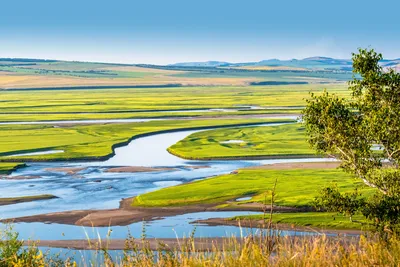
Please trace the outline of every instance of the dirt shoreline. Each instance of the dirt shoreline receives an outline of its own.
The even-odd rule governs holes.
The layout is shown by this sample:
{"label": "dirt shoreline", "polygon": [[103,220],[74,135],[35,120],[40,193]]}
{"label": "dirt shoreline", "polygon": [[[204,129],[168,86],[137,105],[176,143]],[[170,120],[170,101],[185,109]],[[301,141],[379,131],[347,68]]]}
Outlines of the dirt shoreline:
{"label": "dirt shoreline", "polygon": [[[263,206],[261,203],[246,203],[234,206],[219,208],[216,206],[229,202],[209,204],[200,204],[187,206],[173,207],[135,207],[131,206],[134,197],[120,200],[120,207],[116,209],[94,210],[79,210],[51,213],[7,219],[0,222],[32,222],[55,223],[86,226],[125,226],[137,222],[144,221],[150,221],[155,220],[161,217],[175,216],[193,212],[216,211],[261,211]],[[331,163],[286,163],[274,164],[269,168],[279,168],[279,166],[285,169],[291,168],[294,169],[309,166],[307,167],[332,168],[336,167],[338,163],[335,162]],[[307,212],[313,209],[310,207],[286,207],[274,206],[275,212]]]}
{"label": "dirt shoreline", "polygon": [[57,198],[59,198],[53,195],[39,195],[37,196],[26,196],[22,197],[6,198],[0,198],[0,206],[16,204],[20,203],[36,201],[47,200]]}

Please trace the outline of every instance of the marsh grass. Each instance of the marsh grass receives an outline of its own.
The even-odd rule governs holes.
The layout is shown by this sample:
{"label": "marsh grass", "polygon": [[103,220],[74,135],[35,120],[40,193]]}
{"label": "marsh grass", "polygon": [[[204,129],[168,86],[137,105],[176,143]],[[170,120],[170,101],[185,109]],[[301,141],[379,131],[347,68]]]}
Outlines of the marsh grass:
{"label": "marsh grass", "polygon": [[192,235],[184,239],[177,239],[177,246],[173,248],[160,242],[157,250],[152,250],[148,241],[143,237],[138,244],[132,236],[128,236],[125,242],[125,248],[122,252],[122,256],[112,257],[111,252],[106,246],[95,251],[98,255],[88,260],[77,261],[73,258],[65,258],[55,255],[51,255],[40,249],[33,243],[28,247],[22,247],[22,241],[18,240],[18,235],[10,231],[2,233],[2,241],[0,245],[0,266],[4,267],[13,266],[103,266],[111,267],[124,266],[400,266],[400,241],[394,238],[387,242],[383,242],[373,236],[348,237],[344,236],[329,237],[324,235],[319,235],[307,237],[295,236],[287,236],[283,237],[276,234],[270,235],[264,230],[264,234],[235,238],[227,238],[218,245],[212,242],[205,251],[202,246],[198,245]]}

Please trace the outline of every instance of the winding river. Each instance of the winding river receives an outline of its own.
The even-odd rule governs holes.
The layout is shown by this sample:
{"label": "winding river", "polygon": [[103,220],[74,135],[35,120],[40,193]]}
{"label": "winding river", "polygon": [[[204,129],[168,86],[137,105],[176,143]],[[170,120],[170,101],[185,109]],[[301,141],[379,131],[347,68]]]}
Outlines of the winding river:
{"label": "winding river", "polygon": [[[11,176],[30,176],[34,179],[20,180],[0,180],[0,195],[11,197],[30,195],[49,194],[55,195],[59,198],[42,201],[30,202],[4,206],[0,206],[0,215],[1,219],[40,214],[52,212],[85,209],[100,209],[117,208],[121,199],[133,196],[164,187],[176,185],[186,182],[227,173],[237,169],[256,165],[289,162],[309,162],[326,161],[326,159],[315,158],[303,159],[247,160],[212,161],[198,161],[181,159],[168,153],[167,148],[187,136],[200,130],[188,130],[169,133],[157,134],[132,140],[127,146],[117,148],[113,157],[104,162],[66,163],[54,162],[28,163],[28,167],[15,171]],[[22,238],[53,239],[85,239],[85,233],[93,233],[96,237],[98,233],[102,235],[107,233],[108,229],[103,227],[86,228],[78,226],[37,223],[16,223],[15,228]],[[189,234],[194,227],[189,222],[199,219],[204,219],[214,217],[230,217],[234,215],[249,214],[249,212],[201,212],[203,213],[188,214],[165,218],[147,223],[146,230],[151,237],[175,237]],[[196,236],[226,236],[226,234],[240,234],[240,228],[229,226],[197,226]],[[108,168],[117,166],[173,167],[173,170],[167,170],[155,172],[129,173],[119,173],[105,172]],[[113,227],[112,238],[124,238],[127,233],[128,227]],[[141,235],[142,223],[135,223],[129,226],[133,235],[137,237]],[[67,173],[53,170],[56,168],[83,168],[78,173]],[[207,166],[207,168],[193,168],[193,166]],[[273,126],[278,124],[268,124],[263,127]]]}

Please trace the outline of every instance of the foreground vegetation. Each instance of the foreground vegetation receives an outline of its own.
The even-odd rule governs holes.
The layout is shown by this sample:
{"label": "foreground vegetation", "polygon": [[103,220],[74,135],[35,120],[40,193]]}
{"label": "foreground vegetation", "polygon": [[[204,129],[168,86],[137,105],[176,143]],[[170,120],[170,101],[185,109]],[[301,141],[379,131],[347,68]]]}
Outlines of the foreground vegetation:
{"label": "foreground vegetation", "polygon": [[[369,230],[369,225],[364,217],[360,214],[354,216],[354,220],[350,221],[348,217],[341,214],[329,212],[296,212],[294,213],[277,213],[273,214],[272,220],[274,224],[283,225],[289,226],[289,229],[296,230],[295,228],[298,226],[307,227],[312,227],[313,231],[318,231],[321,229],[350,230],[348,229],[359,230]],[[260,221],[262,222],[267,217],[270,215],[253,215],[235,216],[226,220],[242,221],[246,220],[250,220],[255,222]]]}
{"label": "foreground vegetation", "polygon": [[34,243],[25,248],[22,241],[18,240],[18,234],[7,232],[1,236],[0,249],[0,264],[5,267],[18,266],[30,266],[34,267],[53,266],[157,266],[287,266],[397,266],[400,262],[400,241],[393,239],[386,243],[371,237],[362,236],[353,238],[343,237],[328,237],[324,236],[308,237],[280,237],[276,235],[265,234],[260,237],[250,236],[243,238],[229,238],[224,241],[220,240],[218,246],[215,242],[205,251],[209,252],[204,254],[204,246],[194,239],[190,238],[178,241],[176,246],[171,247],[164,244],[160,240],[157,251],[152,251],[148,242],[144,239],[136,241],[132,238],[127,238],[125,248],[118,257],[113,257],[106,244],[99,248],[93,245],[94,255],[91,259],[81,259],[79,255],[74,257],[68,257],[62,253],[58,256],[47,253],[44,248],[38,248]]}
{"label": "foreground vegetation", "polygon": [[353,72],[361,75],[361,79],[355,77],[350,83],[351,100],[346,99],[326,91],[321,95],[314,95],[307,101],[307,105],[303,112],[303,119],[307,130],[309,143],[318,152],[334,156],[341,162],[340,167],[347,173],[352,175],[372,188],[377,189],[373,198],[356,191],[351,194],[346,194],[337,188],[328,186],[323,191],[318,200],[318,206],[331,211],[336,211],[350,215],[357,212],[361,213],[374,223],[376,228],[382,236],[400,235],[400,134],[400,119],[397,115],[400,111],[400,74],[393,69],[385,69],[380,65],[384,57],[371,49],[359,49],[359,53],[353,55]]}
{"label": "foreground vegetation", "polygon": [[189,136],[175,144],[168,149],[169,152],[182,158],[193,159],[233,158],[260,157],[273,157],[282,158],[286,156],[316,156],[315,152],[311,149],[307,143],[304,128],[298,124],[291,124],[289,125],[283,125],[267,127],[253,127],[211,130],[195,133]]}

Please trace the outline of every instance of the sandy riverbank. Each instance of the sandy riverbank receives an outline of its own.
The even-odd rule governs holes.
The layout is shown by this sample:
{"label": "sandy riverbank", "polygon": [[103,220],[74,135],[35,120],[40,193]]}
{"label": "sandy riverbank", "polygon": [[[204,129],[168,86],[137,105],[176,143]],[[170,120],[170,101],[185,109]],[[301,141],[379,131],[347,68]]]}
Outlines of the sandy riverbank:
{"label": "sandy riverbank", "polygon": [[[226,202],[210,204],[200,204],[187,206],[173,207],[132,207],[131,205],[133,198],[121,199],[120,207],[116,209],[98,210],[80,210],[59,212],[22,217],[5,220],[15,222],[36,222],[55,223],[88,226],[123,226],[144,220],[149,221],[162,217],[173,216],[194,212],[215,211],[260,211],[264,208],[269,208],[260,203],[243,203],[239,205],[233,205],[226,207],[221,207],[220,204],[232,203],[235,199]],[[284,163],[260,166],[251,168],[261,168],[288,169],[311,168],[334,168],[338,166],[337,162],[329,163]],[[311,211],[310,207],[299,208],[295,207],[286,207],[274,206],[274,212],[304,212]]]}
{"label": "sandy riverbank", "polygon": [[45,200],[57,198],[57,197],[53,195],[45,194],[46,195],[28,196],[17,197],[7,198],[0,198],[0,206],[4,205],[8,205],[26,202],[30,202],[35,201]]}

